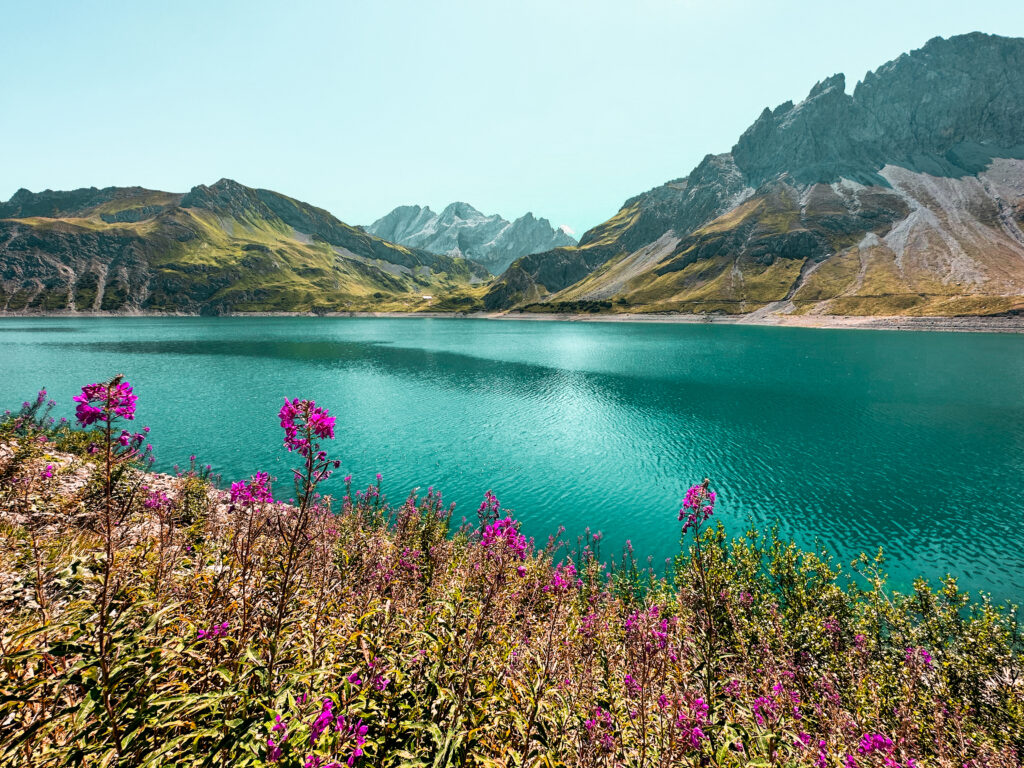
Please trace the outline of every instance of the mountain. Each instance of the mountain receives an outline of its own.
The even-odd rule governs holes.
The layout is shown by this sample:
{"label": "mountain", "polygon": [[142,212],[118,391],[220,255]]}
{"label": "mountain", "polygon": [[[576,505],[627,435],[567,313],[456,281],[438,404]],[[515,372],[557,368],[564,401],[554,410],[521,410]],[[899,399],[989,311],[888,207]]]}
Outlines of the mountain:
{"label": "mountain", "polygon": [[364,229],[370,233],[395,243],[436,253],[444,253],[454,257],[465,257],[484,265],[492,274],[500,274],[519,257],[563,246],[575,245],[577,241],[561,228],[553,228],[546,218],[536,219],[531,212],[511,222],[498,215],[486,216],[467,203],[456,202],[449,205],[438,215],[428,207],[412,206],[400,206]]}
{"label": "mountain", "polygon": [[128,312],[159,311],[213,314],[252,311],[316,311],[374,309],[454,309],[477,303],[487,271],[470,261],[390,243],[340,221],[328,212],[273,191],[248,187],[225,178],[210,186],[199,185],[184,195],[133,187],[33,193],[22,188],[0,207],[0,311],[64,310]]}
{"label": "mountain", "polygon": [[484,298],[486,308],[636,311],[961,315],[1024,312],[1024,40],[974,33],[947,39],[937,38],[870,73],[848,94],[843,74],[818,82],[803,101],[765,110],[727,153],[707,156],[686,178],[676,179],[627,201],[613,218],[585,233],[578,244],[520,258],[493,284]]}

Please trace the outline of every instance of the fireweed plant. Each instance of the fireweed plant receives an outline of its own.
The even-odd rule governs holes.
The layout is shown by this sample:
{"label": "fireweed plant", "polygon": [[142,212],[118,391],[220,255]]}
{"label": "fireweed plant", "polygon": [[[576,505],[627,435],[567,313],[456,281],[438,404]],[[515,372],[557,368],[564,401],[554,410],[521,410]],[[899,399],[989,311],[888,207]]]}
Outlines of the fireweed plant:
{"label": "fireweed plant", "polygon": [[515,517],[488,491],[474,519],[452,527],[454,507],[432,488],[392,505],[383,494],[382,476],[359,490],[348,475],[340,500],[320,493],[321,485],[342,462],[330,456],[336,419],[313,401],[287,398],[279,413],[284,449],[296,459],[290,500],[281,500],[275,478],[262,471],[219,490],[211,467],[191,457],[187,470],[154,475],[146,429],[131,431],[139,401],[121,376],[84,387],[76,399],[76,424],[53,421],[45,389],[0,422],[0,766],[281,766],[285,768],[340,768],[344,766],[813,766],[817,768],[1019,767],[1024,755],[1024,685],[1016,609],[965,596],[951,576],[935,587],[919,580],[908,595],[887,587],[881,556],[857,558],[848,574],[825,551],[804,551],[769,530],[730,538],[714,518],[716,497],[708,479],[688,489],[679,512],[681,548],[662,575],[637,563],[628,544],[618,565],[601,557],[601,534],[588,531],[572,546],[555,534],[542,547],[524,536]]}

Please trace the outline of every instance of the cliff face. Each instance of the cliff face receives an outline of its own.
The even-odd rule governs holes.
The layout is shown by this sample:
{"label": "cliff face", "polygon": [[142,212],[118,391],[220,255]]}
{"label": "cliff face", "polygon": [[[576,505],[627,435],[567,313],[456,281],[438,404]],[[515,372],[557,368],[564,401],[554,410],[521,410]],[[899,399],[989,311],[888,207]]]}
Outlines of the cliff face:
{"label": "cliff face", "polygon": [[428,207],[400,206],[364,229],[370,233],[393,242],[435,253],[468,258],[484,266],[493,274],[501,274],[513,261],[522,256],[576,243],[575,239],[559,228],[554,228],[547,219],[534,217],[530,212],[512,222],[497,215],[486,216],[469,204],[457,202],[449,205],[438,215]]}
{"label": "cliff face", "polygon": [[1024,41],[972,33],[948,40],[936,39],[867,75],[849,95],[842,74],[817,82],[803,102],[766,109],[727,154],[707,156],[690,175],[628,200],[615,217],[583,235],[578,246],[523,257],[487,293],[484,304],[493,309],[536,303],[552,306],[602,300],[621,310],[746,312],[758,310],[852,314],[983,314],[1024,309]]}
{"label": "cliff face", "polygon": [[902,56],[867,75],[850,96],[845,93],[845,78],[841,73],[816,84],[804,102],[795,106],[790,102],[762,115],[741,137],[731,153],[749,180],[762,183],[784,172],[803,183],[830,182],[847,177],[866,184],[885,182],[876,173],[888,164],[939,176],[962,176],[980,173],[993,157],[1020,156],[1024,146],[1024,41],[972,33],[947,40],[936,38],[917,51]]}
{"label": "cliff face", "polygon": [[471,294],[488,273],[465,259],[441,256],[389,243],[339,221],[327,212],[270,190],[250,188],[228,179],[210,186],[200,185],[183,195],[136,188],[85,189],[68,192],[32,193],[22,189],[0,207],[0,311],[176,311],[192,313],[269,310],[292,311],[385,308],[422,309],[439,298]]}

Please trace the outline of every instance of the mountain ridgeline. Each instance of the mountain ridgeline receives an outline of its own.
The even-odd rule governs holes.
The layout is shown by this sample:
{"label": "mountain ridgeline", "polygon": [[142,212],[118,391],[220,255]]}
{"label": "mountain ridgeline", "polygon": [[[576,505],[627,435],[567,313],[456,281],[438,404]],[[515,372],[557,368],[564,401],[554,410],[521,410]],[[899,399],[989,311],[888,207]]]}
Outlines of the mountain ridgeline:
{"label": "mountain ridgeline", "polygon": [[554,228],[546,218],[535,218],[531,212],[511,222],[498,215],[485,215],[467,203],[456,202],[449,205],[438,215],[428,207],[412,206],[400,206],[365,228],[369,233],[398,244],[452,256],[468,258],[484,266],[493,274],[500,274],[514,261],[520,257],[562,246],[575,245],[577,241],[561,228]]}
{"label": "mountain ridgeline", "polygon": [[628,200],[614,217],[585,233],[578,244],[520,258],[491,286],[483,301],[489,310],[512,308],[568,310],[595,307],[611,311],[954,315],[1020,312],[1024,305],[1024,40],[973,33],[945,40],[937,38],[870,73],[848,95],[843,74],[817,82],[804,101],[765,110],[728,153],[708,156],[688,175]]}
{"label": "mountain ridgeline", "polygon": [[427,307],[452,309],[475,304],[489,273],[471,261],[392,244],[340,221],[326,211],[269,190],[251,188],[224,178],[211,186],[199,185],[184,195],[134,187],[34,193],[22,189],[0,207],[0,309],[7,311],[98,311],[126,313],[148,311],[218,314],[253,311],[335,311],[377,309],[417,310]]}
{"label": "mountain ridgeline", "polygon": [[764,110],[728,153],[708,156],[688,175],[629,199],[612,218],[585,233],[579,242],[530,213],[512,222],[455,202],[438,214],[426,207],[402,206],[365,228],[349,226],[325,211],[270,190],[251,188],[227,179],[180,194],[133,187],[34,193],[22,189],[0,207],[0,312],[54,311],[219,313],[265,311],[581,311],[678,313],[884,315],[991,315],[1024,313],[1024,40],[974,33],[930,42],[878,68],[848,92],[843,74],[817,82],[803,101]]}

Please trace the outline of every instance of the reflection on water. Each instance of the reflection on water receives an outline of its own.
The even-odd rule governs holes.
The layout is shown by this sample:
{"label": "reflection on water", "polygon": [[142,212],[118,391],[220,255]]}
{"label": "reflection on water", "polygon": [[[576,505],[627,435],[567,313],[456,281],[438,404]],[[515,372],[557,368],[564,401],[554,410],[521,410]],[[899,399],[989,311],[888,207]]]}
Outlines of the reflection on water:
{"label": "reflection on water", "polygon": [[70,415],[70,397],[82,383],[123,371],[137,387],[141,422],[152,426],[159,459],[166,469],[195,451],[230,478],[267,468],[285,481],[289,457],[280,448],[276,412],[284,395],[316,398],[339,416],[337,448],[346,470],[367,481],[379,470],[393,499],[415,487],[438,486],[469,515],[489,487],[526,522],[526,531],[541,539],[561,523],[572,533],[587,525],[604,530],[606,552],[627,538],[659,562],[677,549],[677,506],[688,484],[708,475],[720,492],[719,513],[731,530],[776,524],[808,546],[818,540],[848,560],[855,552],[885,546],[895,582],[905,587],[913,576],[958,573],[964,585],[1014,599],[1024,595],[1024,537],[1018,525],[1024,505],[1024,340],[1022,336],[814,330],[723,326],[524,323],[434,319],[192,318],[15,319],[0,320],[0,397],[13,405],[44,384]]}

